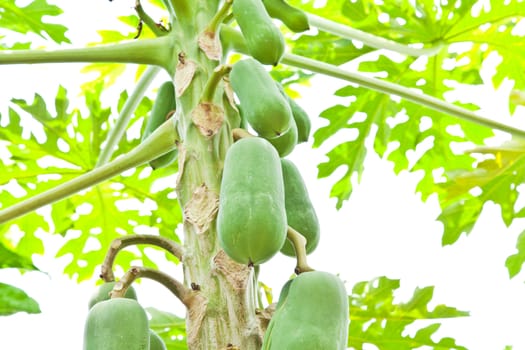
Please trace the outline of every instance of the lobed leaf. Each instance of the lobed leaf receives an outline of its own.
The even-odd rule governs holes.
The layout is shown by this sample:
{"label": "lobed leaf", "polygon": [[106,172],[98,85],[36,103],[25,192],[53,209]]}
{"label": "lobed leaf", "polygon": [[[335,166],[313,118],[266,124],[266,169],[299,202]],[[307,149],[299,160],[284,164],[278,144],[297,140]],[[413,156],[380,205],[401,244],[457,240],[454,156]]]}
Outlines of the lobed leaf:
{"label": "lobed leaf", "polygon": [[[79,259],[74,259],[65,267],[65,273],[76,278],[80,281],[91,277],[96,267],[102,262],[110,242],[119,235],[136,233],[140,230],[149,230],[176,239],[175,229],[182,220],[180,208],[174,194],[174,185],[166,182],[177,171],[176,166],[152,172],[150,167],[142,166],[53,204],[50,208],[50,219],[54,222],[51,228],[42,215],[31,213],[0,227],[0,235],[12,230],[15,224],[24,235],[16,247],[17,251],[26,256],[43,253],[43,243],[33,234],[38,230],[51,233],[58,233],[64,237],[63,245],[56,256],[72,254]],[[54,102],[56,112],[52,113],[44,100],[37,94],[32,102],[14,99],[14,106],[20,113],[11,107],[8,128],[0,128],[0,137],[8,143],[7,148],[11,154],[8,162],[0,165],[0,184],[10,184],[0,189],[0,207],[6,207],[90,171],[95,165],[109,127],[113,122],[110,109],[101,105],[102,83],[86,92],[85,100],[89,112],[86,116],[77,109],[70,110],[66,90],[60,86]],[[137,257],[152,265],[141,247],[135,254],[128,251],[119,254],[118,263],[126,270]],[[141,123],[151,108],[151,100],[144,98],[131,121],[131,125]],[[133,139],[128,136],[121,141],[114,156],[118,156],[132,150],[140,142],[136,135]],[[46,133],[43,139],[28,131],[21,121],[28,116]],[[121,108],[128,95],[124,92],[121,96],[119,108]],[[16,187],[23,195],[14,195]],[[165,184],[159,185],[158,180],[163,180]]]}
{"label": "lobed leaf", "polygon": [[432,301],[434,287],[417,288],[409,302],[396,304],[394,301],[395,297],[395,291],[400,288],[400,281],[384,277],[380,277],[371,281],[360,282],[355,284],[349,297],[350,317],[348,346],[353,349],[363,349],[365,344],[372,344],[381,349],[414,349],[424,346],[441,349],[467,349],[457,344],[453,338],[443,338],[439,340],[433,340],[435,333],[440,327],[440,323],[434,323],[418,329],[414,336],[407,335],[406,327],[418,321],[468,316],[469,312],[461,311],[453,307],[438,305],[430,311],[427,305]]}
{"label": "lobed leaf", "polygon": [[[3,0],[0,4],[0,20],[2,28],[23,34],[34,33],[44,38],[49,38],[57,43],[70,43],[70,41],[65,35],[68,27],[58,24],[44,22],[42,17],[49,16],[55,17],[59,15],[63,12],[61,8],[57,6],[48,4],[46,0],[34,0],[28,3],[24,8],[17,5],[15,0]],[[13,47],[12,49],[17,49],[21,47]]]}
{"label": "lobed leaf", "polygon": [[[494,162],[478,162],[475,155],[457,150],[483,144],[494,134],[491,129],[458,119],[392,96],[384,95],[361,87],[349,86],[336,91],[335,95],[348,98],[348,104],[328,107],[320,116],[329,122],[314,133],[314,146],[319,147],[332,138],[342,140],[326,153],[329,160],[319,165],[318,177],[327,177],[342,168],[341,176],[332,187],[331,196],[336,197],[338,209],[351,196],[354,176],[360,180],[366,155],[365,142],[372,137],[375,152],[394,163],[394,171],[399,172],[404,170],[421,172],[423,176],[416,188],[425,201],[431,194],[437,193],[443,211],[438,218],[444,225],[443,245],[454,243],[463,234],[471,232],[487,200],[500,205],[503,220],[508,226],[515,217],[516,188],[523,180],[519,159],[512,158],[513,166],[494,167]],[[400,1],[379,3],[370,1],[360,2],[333,1],[324,9],[319,10],[321,14],[364,31],[403,43],[420,43],[430,45],[444,44],[446,48],[437,55],[430,57],[401,57],[381,55],[360,56],[359,70],[394,83],[443,99],[456,86],[463,84],[477,85],[483,83],[479,70],[491,52],[496,52],[503,58],[492,80],[498,85],[503,79],[515,79],[516,84],[521,88],[523,66],[514,62],[524,62],[522,38],[513,32],[517,22],[525,13],[525,3],[516,1],[504,2],[491,2],[490,12],[476,1],[448,2],[438,4],[430,1],[414,2]],[[448,50],[448,46],[459,42],[466,43],[461,51]],[[308,2],[301,7],[313,13],[314,2]],[[454,102],[467,109],[476,110],[477,105]],[[327,59],[335,63],[341,63],[336,56]],[[296,48],[300,49],[302,45],[299,40]],[[332,14],[324,13],[329,8]]]}
{"label": "lobed leaf", "polygon": [[187,350],[186,337],[186,324],[185,319],[168,312],[159,310],[155,308],[149,307],[145,309],[151,317],[149,321],[150,328],[156,332],[164,341],[168,349],[181,350]]}

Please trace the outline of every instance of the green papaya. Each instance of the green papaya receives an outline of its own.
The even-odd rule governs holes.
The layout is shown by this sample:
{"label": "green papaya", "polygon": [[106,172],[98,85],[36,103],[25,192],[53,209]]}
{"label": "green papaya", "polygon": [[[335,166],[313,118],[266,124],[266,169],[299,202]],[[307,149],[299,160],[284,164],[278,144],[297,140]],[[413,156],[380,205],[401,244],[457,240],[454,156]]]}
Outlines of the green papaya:
{"label": "green papaya", "polygon": [[265,7],[270,17],[275,18],[280,20],[291,30],[296,33],[305,31],[310,28],[308,18],[305,12],[297,8],[290,5],[284,0],[262,0]]}
{"label": "green papaya", "polygon": [[84,350],[149,350],[150,344],[150,339],[148,319],[147,314],[136,300],[124,298],[114,298],[97,303],[91,308],[88,314],[84,330]]}
{"label": "green papaya", "polygon": [[290,128],[293,117],[291,109],[286,99],[280,92],[274,81],[262,65],[254,59],[250,58],[235,62],[230,73],[230,82],[233,89],[239,100],[242,112],[242,116],[260,136],[268,139],[277,137],[283,134]]}
{"label": "green papaya", "polygon": [[[142,136],[142,141],[149,137],[155,130],[169,118],[171,117],[170,112],[172,112],[176,109],[175,94],[175,90],[174,85],[171,81],[167,81],[160,86],[159,90],[148,119]],[[177,159],[178,151],[175,149],[149,162],[149,165],[154,169],[165,167],[170,165]]]}
{"label": "green papaya", "polygon": [[[114,281],[112,282],[106,282],[99,286],[96,291],[92,295],[88,303],[89,310],[96,304],[103,301],[110,299],[110,295],[109,294],[112,290],[116,282]],[[125,294],[125,298],[137,300],[137,296],[134,289],[131,285],[127,290]]]}
{"label": "green papaya", "polygon": [[222,248],[230,258],[242,264],[249,264],[258,265],[270,259],[282,248],[286,237],[287,227],[286,215],[284,203],[284,188],[281,168],[278,154],[272,145],[264,139],[255,137],[241,139],[233,144],[228,150],[225,159],[221,184],[217,226],[219,242]]}
{"label": "green papaya", "polygon": [[277,65],[284,53],[285,47],[285,43],[283,35],[273,22],[263,4],[261,0],[234,0],[232,7],[232,11],[235,18],[245,39],[246,46],[251,56],[263,64],[273,65]]}
{"label": "green papaya", "polygon": [[264,336],[262,350],[317,350],[321,349],[340,350],[346,349],[348,334],[349,315],[348,296],[344,285],[338,277],[330,273],[319,271],[313,271],[300,274],[292,280],[285,294],[281,293],[281,297],[286,298],[276,309]]}
{"label": "green papaya", "polygon": [[295,147],[297,143],[298,137],[298,132],[297,127],[294,120],[292,119],[290,129],[278,137],[269,139],[268,140],[276,149],[280,157],[284,157],[292,152]]}
{"label": "green papaya", "polygon": [[[320,225],[314,208],[309,196],[307,188],[301,175],[298,169],[292,161],[285,159],[281,159],[281,162],[285,193],[285,205],[288,225],[303,235],[307,239],[306,250],[307,254],[311,253],[317,247],[320,237]],[[295,251],[291,243],[287,240],[281,250],[282,253],[289,256],[295,256]]]}
{"label": "green papaya", "polygon": [[150,329],[149,333],[150,339],[150,345],[149,350],[168,350],[164,341],[157,333]]}
{"label": "green papaya", "polygon": [[293,118],[296,124],[298,132],[298,138],[297,142],[300,143],[308,141],[311,129],[311,121],[306,111],[290,97],[286,93],[283,87],[280,83],[276,82],[277,85],[280,91],[286,99],[291,109]]}

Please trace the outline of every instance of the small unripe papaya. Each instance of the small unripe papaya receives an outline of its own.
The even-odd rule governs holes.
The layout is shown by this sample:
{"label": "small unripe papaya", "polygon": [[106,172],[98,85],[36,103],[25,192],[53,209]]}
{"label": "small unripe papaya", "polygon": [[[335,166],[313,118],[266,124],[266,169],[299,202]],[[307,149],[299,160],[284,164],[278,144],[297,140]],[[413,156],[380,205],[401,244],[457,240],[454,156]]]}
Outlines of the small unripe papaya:
{"label": "small unripe papaya", "polygon": [[286,99],[291,109],[293,118],[295,122],[297,128],[298,138],[297,143],[300,143],[308,141],[311,129],[311,121],[306,111],[293,99],[286,93],[283,87],[280,83],[276,82],[276,86],[277,85],[280,91]]}
{"label": "small unripe papaya", "polygon": [[[142,136],[142,141],[149,137],[155,130],[169,118],[171,117],[170,112],[172,113],[176,108],[175,93],[175,89],[174,85],[170,80],[161,85],[149,116]],[[175,149],[149,162],[149,164],[153,169],[162,168],[172,164],[177,159],[178,151]]]}
{"label": "small unripe papaya", "polygon": [[150,329],[149,333],[150,337],[150,345],[149,350],[168,350],[164,341],[157,333]]}
{"label": "small unripe papaya", "polygon": [[292,118],[290,129],[283,134],[278,137],[269,139],[268,140],[276,149],[278,152],[280,157],[284,157],[291,153],[295,147],[297,143],[298,136],[298,132],[297,127],[294,120]]}
{"label": "small unripe papaya", "polygon": [[[308,190],[301,175],[299,170],[292,161],[285,159],[281,159],[281,162],[285,192],[285,203],[288,225],[303,235],[307,239],[306,250],[307,254],[313,252],[317,246],[320,238],[320,226],[316,212],[309,196]],[[287,240],[281,250],[282,253],[288,256],[295,256],[295,251],[291,243]]]}
{"label": "small unripe papaya", "polygon": [[317,350],[321,349],[340,350],[346,349],[348,334],[349,314],[348,297],[343,282],[336,276],[326,272],[319,271],[303,272],[290,282],[286,290],[282,292],[278,305],[264,336],[262,350]]}
{"label": "small unripe papaya", "polygon": [[232,87],[240,102],[240,106],[242,111],[242,116],[260,136],[268,139],[277,137],[283,134],[290,128],[293,117],[291,109],[286,99],[280,92],[275,82],[270,75],[261,64],[253,59],[250,58],[235,62],[230,73],[230,82]]}
{"label": "small unripe papaya", "polygon": [[84,350],[149,350],[150,344],[149,323],[147,315],[144,310],[136,300],[124,298],[114,298],[97,303],[91,308],[88,314],[84,330]]}
{"label": "small unripe papaya", "polygon": [[272,145],[264,139],[256,137],[242,138],[233,144],[228,150],[226,155],[221,183],[217,227],[219,243],[228,256],[239,263],[258,265],[268,260],[280,250],[284,243],[286,237],[287,225],[284,201],[284,188],[281,168],[278,154]]}
{"label": "small unripe papaya", "polygon": [[285,45],[284,37],[280,31],[275,25],[270,17],[261,0],[233,0],[232,11],[235,18],[245,39],[246,45],[250,54],[257,60],[263,64],[273,65],[277,65],[284,53]]}
{"label": "small unripe papaya", "polygon": [[265,7],[268,13],[271,17],[276,18],[280,20],[291,30],[296,33],[305,31],[309,29],[309,22],[306,13],[299,9],[290,5],[284,0],[262,0]]}

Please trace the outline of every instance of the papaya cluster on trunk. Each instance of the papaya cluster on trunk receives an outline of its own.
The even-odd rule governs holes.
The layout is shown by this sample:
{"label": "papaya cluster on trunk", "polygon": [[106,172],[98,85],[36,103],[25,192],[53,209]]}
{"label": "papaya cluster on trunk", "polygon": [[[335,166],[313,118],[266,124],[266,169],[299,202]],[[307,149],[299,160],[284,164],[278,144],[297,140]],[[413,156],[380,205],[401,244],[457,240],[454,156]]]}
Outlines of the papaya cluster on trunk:
{"label": "papaya cluster on trunk", "polygon": [[229,77],[232,88],[238,99],[242,128],[256,132],[258,137],[240,139],[227,152],[223,171],[217,225],[219,241],[224,251],[234,260],[240,263],[257,265],[266,261],[280,251],[287,256],[294,256],[295,252],[292,246],[285,238],[289,226],[303,235],[307,239],[306,252],[311,253],[317,246],[320,234],[319,222],[305,184],[297,167],[290,161],[282,158],[292,152],[297,143],[308,141],[311,125],[310,120],[305,111],[286,94],[284,88],[274,80],[262,64],[252,58],[246,58],[233,64]]}
{"label": "papaya cluster on trunk", "polygon": [[[272,31],[258,23],[263,16],[267,24],[267,15],[279,19],[293,31],[300,32],[308,29],[308,18],[304,13],[290,6],[283,0],[257,0],[257,6],[263,5],[267,12],[253,17],[254,24],[249,24],[248,15],[252,0],[233,0],[233,11],[252,57],[242,59],[234,63],[229,74],[229,80],[238,102],[237,109],[241,119],[232,129],[239,125],[244,131],[233,134],[237,140],[227,151],[222,175],[217,223],[217,232],[220,245],[229,257],[238,263],[258,266],[267,261],[279,252],[290,257],[312,253],[318,245],[320,238],[320,224],[305,183],[297,166],[289,159],[284,158],[293,152],[296,145],[308,141],[311,129],[311,121],[305,110],[288,96],[283,86],[272,78],[264,64],[273,64],[279,55],[276,46],[266,46],[265,58],[254,52],[251,47],[262,40],[263,35],[273,38]],[[309,267],[300,270],[298,257],[297,276],[284,285],[274,314],[265,333],[262,346],[262,350],[315,350],[324,349],[337,350],[346,348],[349,319],[347,293],[343,283],[337,276],[326,272],[314,271]],[[304,253],[300,248],[295,230],[306,239]],[[262,28],[260,33],[251,32],[245,27]],[[298,248],[286,239],[287,232]]]}

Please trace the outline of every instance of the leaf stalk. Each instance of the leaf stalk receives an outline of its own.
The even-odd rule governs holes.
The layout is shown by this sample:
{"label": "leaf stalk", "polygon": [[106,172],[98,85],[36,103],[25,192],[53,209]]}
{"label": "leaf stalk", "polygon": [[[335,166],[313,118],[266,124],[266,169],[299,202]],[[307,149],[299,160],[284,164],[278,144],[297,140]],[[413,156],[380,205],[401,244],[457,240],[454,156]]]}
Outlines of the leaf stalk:
{"label": "leaf stalk", "polygon": [[176,279],[161,271],[151,268],[136,266],[132,266],[115,285],[112,291],[110,292],[111,298],[125,297],[124,296],[127,290],[136,279],[141,278],[148,278],[157,281],[171,291],[188,309],[192,306],[191,303],[192,296],[197,293],[184,285]]}
{"label": "leaf stalk", "polygon": [[294,248],[297,260],[297,264],[295,269],[296,275],[301,273],[315,270],[309,266],[307,262],[306,244],[307,242],[306,238],[292,227],[288,226],[287,233],[287,238],[292,244]]}
{"label": "leaf stalk", "polygon": [[506,132],[516,137],[525,138],[525,130],[520,129],[480,116],[476,113],[426,94],[416,92],[412,89],[393,83],[366,76],[362,74],[345,70],[334,65],[311,59],[293,54],[285,53],[281,62],[288,65],[333,77],[357,84],[361,86],[392,95],[396,95],[407,100],[462,119],[468,121],[491,128]]}
{"label": "leaf stalk", "polygon": [[113,265],[117,255],[121,250],[131,245],[146,244],[159,247],[167,251],[176,257],[181,261],[183,260],[183,249],[179,244],[172,240],[165,237],[154,235],[130,235],[121,237],[114,239],[111,243],[101,268],[101,272],[100,277],[106,282],[111,282],[115,280],[113,269]]}
{"label": "leaf stalk", "polygon": [[350,40],[357,40],[368,46],[378,49],[385,49],[409,56],[432,56],[438,54],[444,46],[444,44],[440,43],[434,46],[426,48],[417,48],[402,44],[352,28],[348,26],[308,13],[307,14],[308,20],[310,25],[324,31],[341,37]]}
{"label": "leaf stalk", "polygon": [[150,39],[127,41],[82,48],[75,48],[48,50],[17,50],[0,52],[0,65],[5,64],[26,64],[49,63],[94,62],[105,62],[124,63],[145,64],[157,66],[161,67],[167,70],[169,74],[174,74],[174,66],[172,63],[172,48],[174,43],[172,34],[166,36]]}
{"label": "leaf stalk", "polygon": [[106,141],[106,144],[104,148],[101,152],[97,161],[96,167],[102,166],[108,162],[114,152],[116,147],[122,138],[125,132],[130,119],[140,102],[146,91],[158,73],[161,68],[154,66],[148,66],[137,83],[134,90],[124,104],[115,124],[110,131]]}
{"label": "leaf stalk", "polygon": [[137,147],[131,151],[100,167],[94,169],[69,181],[61,184],[47,191],[38,194],[3,210],[0,213],[0,224],[21,216],[39,208],[70,196],[78,192],[115,176],[127,170],[138,166],[148,162],[172,150],[176,147],[180,139],[172,118],[157,128],[154,133]]}

